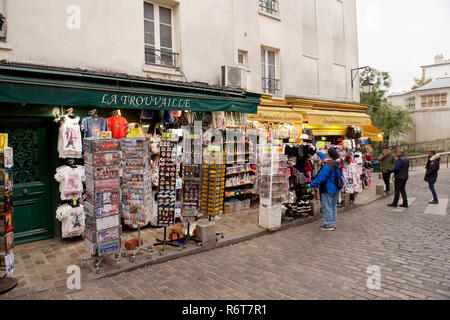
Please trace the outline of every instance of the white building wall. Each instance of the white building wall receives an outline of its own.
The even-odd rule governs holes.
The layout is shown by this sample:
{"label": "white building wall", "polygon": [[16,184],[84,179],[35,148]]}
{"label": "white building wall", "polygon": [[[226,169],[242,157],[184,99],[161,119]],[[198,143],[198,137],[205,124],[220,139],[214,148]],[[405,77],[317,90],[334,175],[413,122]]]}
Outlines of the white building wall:
{"label": "white building wall", "polygon": [[[180,52],[180,66],[189,81],[200,81],[215,85],[220,84],[220,66],[225,65],[237,66],[237,50],[247,51],[248,59],[247,86],[250,91],[261,92],[261,45],[278,50],[277,63],[281,85],[280,97],[291,95],[330,100],[359,102],[359,82],[355,79],[355,87],[352,93],[350,70],[358,66],[358,59],[355,0],[279,0],[280,8],[278,17],[272,17],[259,13],[259,0],[155,0],[173,9],[174,27],[174,51]],[[6,5],[7,19],[7,43],[0,43],[0,58],[9,61],[144,76],[182,80],[180,73],[168,68],[144,66],[144,43],[143,0],[4,0]],[[81,30],[69,30],[66,25],[69,16],[66,11],[71,4],[81,8]]]}
{"label": "white building wall", "polygon": [[438,78],[450,77],[450,62],[448,63],[442,64],[438,64],[427,66],[422,67],[426,79],[430,78],[434,80]]}

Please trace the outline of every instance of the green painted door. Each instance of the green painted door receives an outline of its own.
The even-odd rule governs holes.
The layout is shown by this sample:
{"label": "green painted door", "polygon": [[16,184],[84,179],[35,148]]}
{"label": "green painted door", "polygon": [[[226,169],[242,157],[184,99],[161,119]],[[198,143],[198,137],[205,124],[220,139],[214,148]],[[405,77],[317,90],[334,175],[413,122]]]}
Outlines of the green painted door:
{"label": "green painted door", "polygon": [[14,229],[15,243],[18,244],[51,238],[54,236],[53,229],[53,214],[51,211],[51,191],[50,180],[51,176],[49,171],[50,155],[49,148],[48,129],[50,125],[47,120],[42,120],[39,118],[9,118],[5,119],[0,120],[0,132],[4,132],[8,133],[8,146],[13,147],[14,164],[13,168],[14,186]]}

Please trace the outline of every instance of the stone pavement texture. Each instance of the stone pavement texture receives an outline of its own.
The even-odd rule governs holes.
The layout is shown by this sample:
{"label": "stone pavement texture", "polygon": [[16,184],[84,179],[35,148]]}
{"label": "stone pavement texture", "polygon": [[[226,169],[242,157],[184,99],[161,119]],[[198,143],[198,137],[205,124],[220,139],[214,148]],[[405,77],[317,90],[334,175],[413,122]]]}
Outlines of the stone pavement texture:
{"label": "stone pavement texture", "polygon": [[[444,215],[429,209],[430,192],[423,179],[423,170],[412,171],[407,187],[408,196],[415,198],[409,209],[392,209],[385,206],[392,201],[391,197],[374,202],[339,215],[337,230],[331,232],[319,231],[320,221],[291,228],[236,244],[208,251],[106,278],[87,281],[83,278],[80,290],[70,290],[63,286],[43,285],[33,289],[31,293],[24,288],[18,288],[3,296],[0,299],[246,299],[250,300],[271,299],[450,299],[450,209],[447,207]],[[436,189],[441,199],[449,199],[450,170],[442,168]],[[380,270],[381,289],[377,290],[367,289],[368,274],[366,269],[371,266],[378,266]]]}

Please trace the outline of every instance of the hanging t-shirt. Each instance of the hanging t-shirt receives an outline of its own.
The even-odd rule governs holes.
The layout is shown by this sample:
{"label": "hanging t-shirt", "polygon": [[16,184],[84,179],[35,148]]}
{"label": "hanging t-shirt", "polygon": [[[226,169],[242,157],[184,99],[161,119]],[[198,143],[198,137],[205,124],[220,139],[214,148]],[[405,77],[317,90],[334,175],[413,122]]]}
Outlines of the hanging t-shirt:
{"label": "hanging t-shirt", "polygon": [[58,152],[60,158],[82,158],[82,141],[80,128],[79,124],[80,118],[78,117],[72,118],[66,115],[65,116],[61,123],[59,131],[58,142]]}
{"label": "hanging t-shirt", "polygon": [[108,130],[108,126],[107,122],[104,118],[96,116],[91,116],[89,117],[83,117],[81,125],[81,129],[84,133],[84,137],[87,138],[92,137],[96,137],[98,131],[106,131]]}
{"label": "hanging t-shirt", "polygon": [[122,140],[128,133],[128,123],[126,119],[120,116],[114,116],[107,119],[106,119],[108,126],[108,130],[112,132],[112,137],[116,139]]}
{"label": "hanging t-shirt", "polygon": [[61,200],[66,200],[77,199],[81,198],[83,190],[83,186],[82,182],[85,181],[85,171],[83,166],[78,166],[78,165],[74,168],[67,166],[61,166],[56,169],[56,173],[54,177],[57,182],[59,182],[59,190],[61,194]]}
{"label": "hanging t-shirt", "polygon": [[84,233],[85,223],[85,215],[83,206],[81,205],[77,207],[73,207],[67,204],[63,204],[57,208],[56,213],[56,218],[62,222],[61,229],[62,234],[62,238],[66,238],[78,236],[82,235]]}

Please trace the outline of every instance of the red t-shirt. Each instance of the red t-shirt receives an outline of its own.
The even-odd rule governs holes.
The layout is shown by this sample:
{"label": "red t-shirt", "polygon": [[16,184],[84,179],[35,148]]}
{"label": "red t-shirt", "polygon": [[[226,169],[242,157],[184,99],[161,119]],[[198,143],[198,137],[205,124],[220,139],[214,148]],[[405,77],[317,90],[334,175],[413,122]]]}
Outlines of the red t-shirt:
{"label": "red t-shirt", "polygon": [[122,140],[128,133],[128,123],[126,119],[120,116],[114,116],[107,119],[108,129],[108,130],[112,132],[112,137],[116,139]]}

